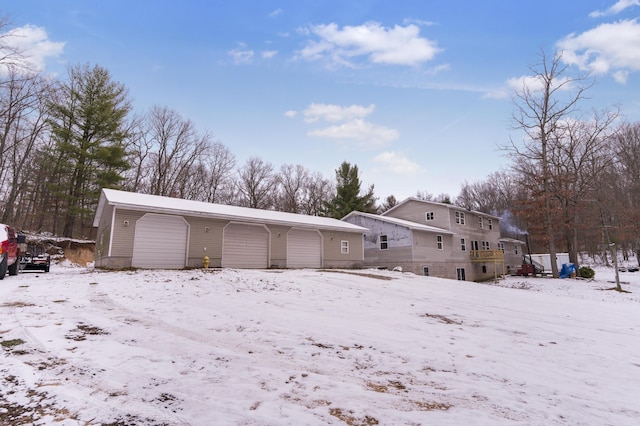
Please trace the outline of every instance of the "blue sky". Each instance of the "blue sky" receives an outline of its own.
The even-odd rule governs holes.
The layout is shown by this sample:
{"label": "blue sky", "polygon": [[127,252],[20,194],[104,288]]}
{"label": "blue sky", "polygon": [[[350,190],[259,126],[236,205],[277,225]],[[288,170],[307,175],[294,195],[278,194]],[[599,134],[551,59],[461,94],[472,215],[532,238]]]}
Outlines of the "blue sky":
{"label": "blue sky", "polygon": [[170,107],[230,148],[241,164],[254,154],[278,167],[283,164],[300,164],[331,179],[342,160],[359,166],[364,185],[375,184],[375,194],[382,200],[391,193],[400,200],[419,191],[457,196],[463,181],[477,181],[507,166],[509,161],[498,147],[511,139],[522,140],[521,133],[512,129],[512,92],[539,59],[540,50],[562,49],[572,72],[589,71],[596,80],[583,107],[610,108],[618,104],[626,120],[640,121],[640,0],[570,0],[350,1],[340,0],[294,1],[172,1],[0,0],[0,14],[8,15],[32,61],[47,72],[65,76],[68,64],[89,63],[109,68],[114,78],[128,87],[136,112],[144,113],[154,105]]}

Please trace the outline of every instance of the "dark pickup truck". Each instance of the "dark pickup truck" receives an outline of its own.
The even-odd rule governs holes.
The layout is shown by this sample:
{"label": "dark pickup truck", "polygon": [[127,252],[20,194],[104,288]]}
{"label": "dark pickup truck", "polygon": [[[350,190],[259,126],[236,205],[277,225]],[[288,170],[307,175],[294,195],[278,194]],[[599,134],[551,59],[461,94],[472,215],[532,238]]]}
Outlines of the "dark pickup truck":
{"label": "dark pickup truck", "polygon": [[18,235],[19,257],[19,264],[20,270],[41,270],[48,273],[50,269],[50,256],[46,251],[44,246],[36,244],[27,244],[25,235]]}

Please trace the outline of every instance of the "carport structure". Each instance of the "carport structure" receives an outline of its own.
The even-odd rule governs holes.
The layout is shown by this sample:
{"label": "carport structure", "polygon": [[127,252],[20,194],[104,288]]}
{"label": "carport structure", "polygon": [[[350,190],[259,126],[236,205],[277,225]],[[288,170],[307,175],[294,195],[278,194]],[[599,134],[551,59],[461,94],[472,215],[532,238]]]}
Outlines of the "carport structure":
{"label": "carport structure", "polygon": [[367,229],[337,219],[224,205],[108,189],[102,189],[93,225],[97,228],[95,267],[118,269],[122,268],[173,269],[203,266],[204,256],[208,257],[210,267],[241,268],[362,268],[364,255],[362,238]]}

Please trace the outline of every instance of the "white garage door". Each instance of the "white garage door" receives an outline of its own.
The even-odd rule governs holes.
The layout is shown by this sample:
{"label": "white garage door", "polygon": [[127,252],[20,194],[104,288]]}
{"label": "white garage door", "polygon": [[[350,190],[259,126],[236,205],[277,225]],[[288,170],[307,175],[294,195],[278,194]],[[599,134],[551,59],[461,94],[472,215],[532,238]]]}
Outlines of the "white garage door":
{"label": "white garage door", "polygon": [[148,213],[136,221],[132,263],[132,267],[143,268],[180,269],[185,267],[187,252],[188,230],[188,223],[180,216],[164,215]]}
{"label": "white garage door", "polygon": [[287,268],[318,268],[322,267],[322,241],[320,233],[314,230],[291,229],[287,235]]}
{"label": "white garage door", "polygon": [[269,235],[267,229],[261,225],[254,225],[231,223],[224,228],[223,241],[222,267],[229,268],[268,268],[268,261]]}

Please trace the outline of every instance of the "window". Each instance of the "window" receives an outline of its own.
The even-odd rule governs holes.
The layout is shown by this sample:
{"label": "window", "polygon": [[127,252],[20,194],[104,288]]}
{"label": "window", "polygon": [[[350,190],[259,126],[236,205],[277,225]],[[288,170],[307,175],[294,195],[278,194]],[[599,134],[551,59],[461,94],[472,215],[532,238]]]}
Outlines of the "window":
{"label": "window", "polygon": [[490,250],[490,242],[486,241],[483,241],[481,242],[482,246],[482,250]]}
{"label": "window", "polygon": [[434,212],[426,212],[425,215],[426,221],[430,221],[434,220]]}
{"label": "window", "polygon": [[492,219],[488,219],[488,226],[489,230],[492,230],[493,228]]}
{"label": "window", "polygon": [[457,278],[457,280],[462,280],[462,281],[466,280],[465,269],[463,268],[456,268]]}
{"label": "window", "polygon": [[465,213],[463,212],[457,212],[459,211],[455,212],[455,218],[456,224],[464,225],[465,223]]}
{"label": "window", "polygon": [[484,264],[482,267],[482,273],[485,274],[487,273],[487,268]]}
{"label": "window", "polygon": [[[504,254],[504,243],[499,242],[497,245],[498,249],[502,251]],[[516,253],[517,255],[517,252]]]}
{"label": "window", "polygon": [[482,229],[484,228],[483,217],[478,217],[479,222],[479,226],[481,230]]}
{"label": "window", "polygon": [[478,251],[479,249],[479,245],[477,240],[472,240],[471,243],[471,250],[474,251]]}
{"label": "window", "polygon": [[518,255],[518,244],[516,244],[514,245],[515,249],[515,254]]}
{"label": "window", "polygon": [[437,249],[439,250],[443,250],[443,239],[442,235],[438,235],[436,236],[437,244]]}
{"label": "window", "polygon": [[379,245],[381,250],[385,250],[388,248],[388,244],[387,235],[380,235],[379,238]]}
{"label": "window", "polygon": [[343,240],[341,242],[341,253],[344,254],[348,254],[349,252],[349,241]]}
{"label": "window", "polygon": [[425,276],[429,276],[429,267],[423,267],[423,275]]}
{"label": "window", "polygon": [[461,245],[461,249],[462,251],[466,251],[466,242],[464,238],[462,238],[460,239]]}

